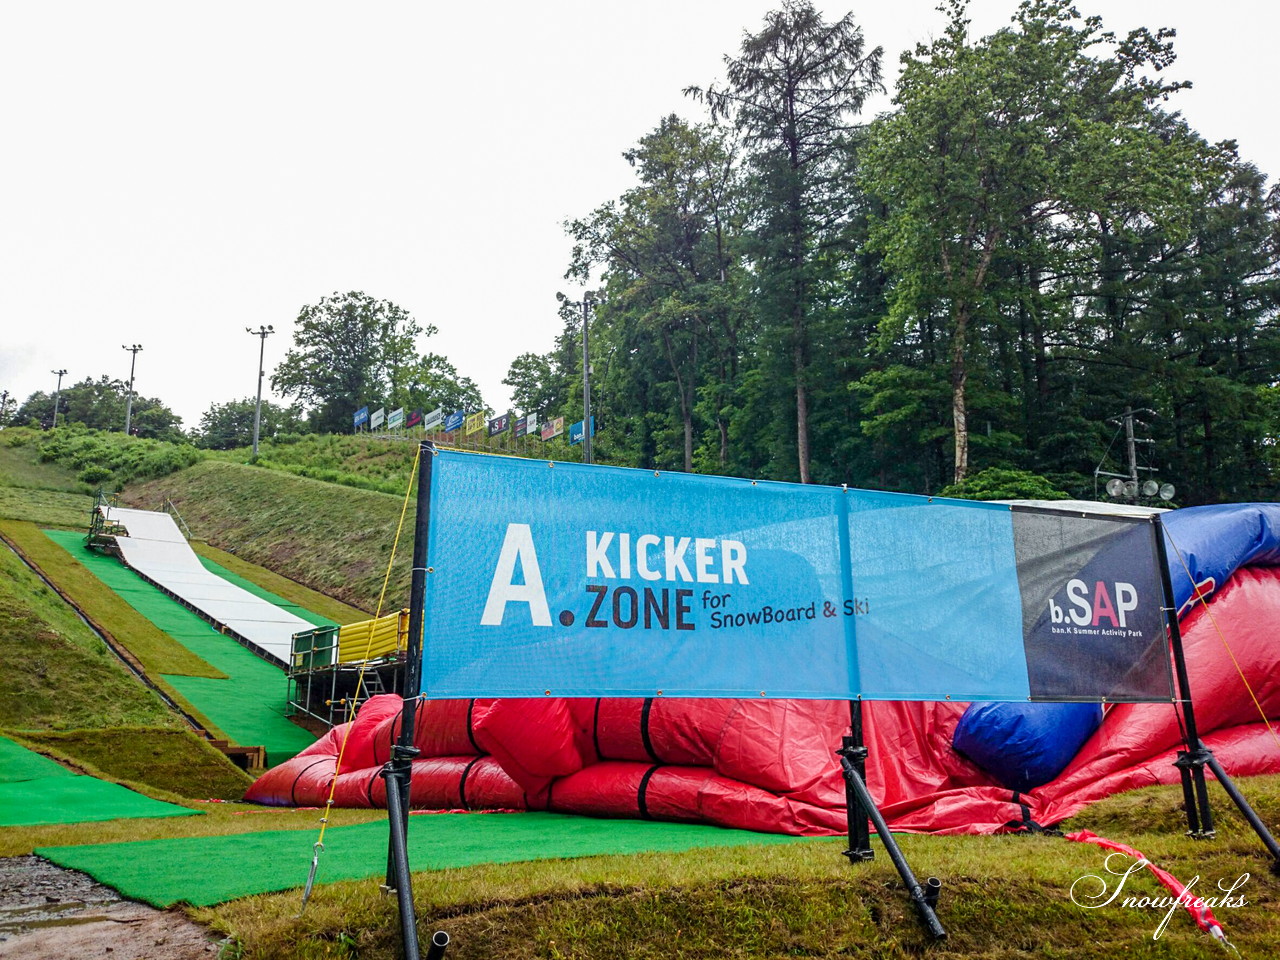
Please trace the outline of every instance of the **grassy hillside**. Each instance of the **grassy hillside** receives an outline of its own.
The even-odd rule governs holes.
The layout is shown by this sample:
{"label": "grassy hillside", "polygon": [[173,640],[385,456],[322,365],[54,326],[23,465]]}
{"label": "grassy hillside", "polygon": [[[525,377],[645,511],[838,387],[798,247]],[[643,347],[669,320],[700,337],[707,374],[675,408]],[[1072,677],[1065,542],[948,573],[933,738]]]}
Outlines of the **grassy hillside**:
{"label": "grassy hillside", "polygon": [[[160,676],[165,673],[214,678],[225,676],[157,629],[42,532],[42,526],[85,530],[94,500],[74,467],[42,457],[42,450],[56,435],[10,428],[0,433],[0,661],[11,694],[0,697],[0,729],[20,742],[82,771],[166,798],[227,799],[241,796],[250,779],[203,739],[155,692],[155,687],[216,736],[220,732]],[[117,652],[110,651],[99,635],[105,636]],[[151,688],[133,671],[147,674]],[[76,612],[83,609],[89,624]],[[126,657],[132,670],[117,658]]]}
{"label": "grassy hillside", "polygon": [[0,670],[11,690],[8,695],[0,696],[0,727],[35,730],[104,726],[152,726],[176,728],[181,724],[154,693],[126,673],[101,640],[75,614],[60,597],[27,568],[11,549],[0,545]]}
{"label": "grassy hillside", "polygon": [[[167,499],[174,503],[194,535],[219,548],[372,614],[377,603],[403,504],[403,493],[399,496],[358,489],[226,461],[206,460],[188,469],[126,490],[121,500],[130,506],[154,510]],[[389,609],[406,605],[411,551],[413,506],[411,502],[385,605]]]}
{"label": "grassy hillside", "polygon": [[[256,466],[332,483],[379,492],[402,495],[416,453],[416,444],[367,436],[325,434],[321,435],[293,435],[260,443]],[[205,456],[229,462],[247,463],[252,456],[249,447],[226,451],[208,451]]]}
{"label": "grassy hillside", "polygon": [[149,676],[156,677],[166,674],[220,678],[225,676],[163,633],[117,594],[88,572],[80,561],[52,541],[36,525],[18,521],[0,521],[0,535],[27,560],[58,586],[78,609],[87,611],[92,623],[113,637],[125,638],[129,653]]}
{"label": "grassy hillside", "polygon": [[64,492],[85,493],[84,485],[76,479],[75,471],[64,465],[43,461],[39,457],[40,444],[45,433],[25,428],[6,428],[0,435],[0,487],[46,490]]}
{"label": "grassy hillside", "polygon": [[0,519],[28,520],[44,526],[86,527],[94,503],[86,485],[77,480],[74,471],[60,464],[43,462],[39,459],[38,432],[19,428],[9,428],[0,433]]}

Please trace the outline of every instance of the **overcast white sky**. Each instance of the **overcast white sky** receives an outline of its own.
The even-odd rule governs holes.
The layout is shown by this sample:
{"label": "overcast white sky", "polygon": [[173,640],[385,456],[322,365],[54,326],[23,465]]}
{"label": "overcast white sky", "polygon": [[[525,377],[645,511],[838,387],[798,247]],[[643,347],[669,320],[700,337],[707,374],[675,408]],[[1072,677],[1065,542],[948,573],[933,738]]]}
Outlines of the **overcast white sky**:
{"label": "overcast white sky", "polygon": [[[503,411],[510,398],[501,381],[516,354],[548,350],[559,327],[554,292],[578,293],[562,279],[570,249],[560,226],[628,188],[633,173],[619,155],[667,114],[701,115],[680,89],[720,79],[723,58],[774,4],[758,0],[671,0],[464,4],[284,2],[45,3],[1,0],[0,22],[0,387],[20,399],[55,385],[52,369],[67,368],[67,383],[106,374],[127,380],[130,356],[120,346],[139,342],[136,390],[165,401],[193,428],[208,405],[254,394],[258,343],[243,327],[271,323],[281,333],[267,340],[267,374],[286,350],[298,308],[334,291],[360,290],[398,303],[440,332],[421,346],[444,354],[479,384],[488,405]],[[1118,33],[1139,25],[1175,27],[1180,59],[1172,74],[1196,84],[1175,103],[1209,139],[1236,138],[1244,156],[1272,175],[1280,171],[1280,142],[1270,110],[1280,5],[1232,0],[1211,4],[1182,0],[1078,0]],[[871,45],[883,45],[892,77],[901,50],[940,31],[944,21],[931,0],[823,2],[828,19],[853,9]],[[1006,24],[1016,0],[974,0],[975,34]]]}

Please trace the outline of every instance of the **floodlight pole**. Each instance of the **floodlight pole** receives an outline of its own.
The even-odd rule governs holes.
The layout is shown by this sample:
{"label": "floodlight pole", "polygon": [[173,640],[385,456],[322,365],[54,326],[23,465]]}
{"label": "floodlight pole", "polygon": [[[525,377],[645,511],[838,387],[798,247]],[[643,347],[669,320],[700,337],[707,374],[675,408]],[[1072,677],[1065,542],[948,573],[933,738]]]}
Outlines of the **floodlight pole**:
{"label": "floodlight pole", "polygon": [[131,428],[131,413],[134,388],[134,375],[136,364],[136,355],[144,348],[138,344],[130,345],[122,345],[122,349],[132,353],[130,376],[128,384],[129,389],[126,412],[125,433],[129,436]]}
{"label": "floodlight pole", "polygon": [[261,326],[256,331],[246,326],[245,331],[260,338],[260,355],[258,367],[257,390],[252,448],[252,457],[256,460],[258,455],[263,378],[265,373],[264,366],[265,339],[274,332],[273,325]]}
{"label": "floodlight pole", "polygon": [[55,394],[53,408],[52,428],[56,428],[59,402],[60,398],[60,390],[62,377],[67,373],[67,369],[60,369],[50,371],[58,377],[57,386],[55,390]]}
{"label": "floodlight pole", "polygon": [[420,443],[415,534],[412,561],[409,628],[400,734],[392,749],[392,756],[379,774],[385,779],[390,837],[388,856],[387,887],[396,891],[400,915],[402,940],[406,960],[419,960],[420,954],[407,851],[407,831],[412,762],[419,752],[414,743],[417,704],[421,688],[421,648],[423,633],[432,464],[436,450],[430,441]]}

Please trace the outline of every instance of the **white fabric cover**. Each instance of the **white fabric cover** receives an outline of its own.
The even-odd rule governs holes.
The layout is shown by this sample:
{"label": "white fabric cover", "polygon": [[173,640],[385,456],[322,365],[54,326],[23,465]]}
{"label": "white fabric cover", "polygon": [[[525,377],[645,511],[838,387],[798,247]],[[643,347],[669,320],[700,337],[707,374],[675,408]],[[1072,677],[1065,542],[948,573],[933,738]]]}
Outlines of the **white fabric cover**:
{"label": "white fabric cover", "polygon": [[112,507],[102,508],[108,520],[124,528],[125,533],[117,537],[117,543],[128,565],[184,600],[216,623],[224,625],[251,643],[266,657],[282,666],[287,664],[292,653],[292,634],[314,628],[312,624],[258,597],[205,569],[170,515],[166,513]]}

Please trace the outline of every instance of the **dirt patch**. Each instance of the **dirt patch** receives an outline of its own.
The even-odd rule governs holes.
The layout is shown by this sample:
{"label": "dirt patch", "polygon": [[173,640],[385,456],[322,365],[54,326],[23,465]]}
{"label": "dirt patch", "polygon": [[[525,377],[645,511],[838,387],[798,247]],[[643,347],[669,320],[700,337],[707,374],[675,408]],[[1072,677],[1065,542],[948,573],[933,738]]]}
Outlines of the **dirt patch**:
{"label": "dirt patch", "polygon": [[127,899],[80,872],[63,869],[37,856],[0,858],[0,957],[27,960],[64,960],[68,957],[86,958],[99,957],[115,960],[208,960],[218,955],[219,939],[177,911],[161,911]]}

